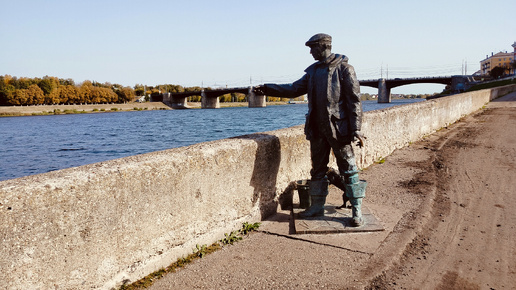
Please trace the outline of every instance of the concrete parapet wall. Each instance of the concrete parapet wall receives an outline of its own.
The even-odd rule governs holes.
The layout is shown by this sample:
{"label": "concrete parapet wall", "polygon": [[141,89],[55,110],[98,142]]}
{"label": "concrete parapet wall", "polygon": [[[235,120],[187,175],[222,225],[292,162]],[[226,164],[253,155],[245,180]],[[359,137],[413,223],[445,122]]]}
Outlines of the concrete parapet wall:
{"label": "concrete parapet wall", "polygon": [[0,258],[0,282],[9,289],[50,289],[57,285],[62,289],[109,288],[124,280],[132,281],[158,269],[169,265],[177,259],[193,252],[197,244],[210,244],[228,233],[241,227],[243,222],[255,222],[276,210],[276,193],[290,181],[302,176],[307,176],[310,163],[301,126],[296,128],[279,130],[271,134],[256,134],[146,154],[0,182],[0,239],[2,243],[2,254]]}
{"label": "concrete parapet wall", "polygon": [[[309,177],[310,163],[309,144],[303,134],[303,125],[271,132],[238,137],[156,152],[0,182],[0,239],[2,243],[2,254],[0,258],[0,280],[6,289],[78,289],[95,288],[108,289],[126,281],[133,281],[173,262],[177,259],[192,252],[197,244],[211,244],[233,230],[240,228],[243,222],[256,222],[277,210],[277,198],[291,181]],[[368,138],[365,148],[356,148],[357,158],[361,167],[365,167],[400,148],[479,109],[491,99],[516,90],[516,85],[468,93],[366,113],[364,117],[363,131]]]}

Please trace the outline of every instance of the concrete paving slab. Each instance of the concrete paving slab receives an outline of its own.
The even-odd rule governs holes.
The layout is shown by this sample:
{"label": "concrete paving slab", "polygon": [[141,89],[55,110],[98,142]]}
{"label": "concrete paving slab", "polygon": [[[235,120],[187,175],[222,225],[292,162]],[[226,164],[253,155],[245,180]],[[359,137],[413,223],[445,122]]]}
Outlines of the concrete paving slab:
{"label": "concrete paving slab", "polygon": [[[368,204],[366,207],[368,211],[384,229],[380,231],[346,231],[334,233],[297,234],[295,230],[295,219],[292,218],[292,214],[290,210],[280,210],[274,215],[263,221],[259,229],[262,232],[279,236],[283,236],[292,239],[305,241],[317,244],[330,246],[341,249],[345,249],[350,251],[370,254],[374,253],[393,229],[401,218],[403,213],[396,208],[388,207],[382,205]],[[334,207],[333,203],[339,203],[338,198],[335,198],[326,204]],[[337,196],[337,192],[333,195]]]}
{"label": "concrete paving slab", "polygon": [[[335,248],[348,250],[354,252],[372,254],[378,249],[386,238],[393,230],[395,226],[403,216],[404,211],[397,207],[390,206],[386,205],[384,201],[379,202],[373,202],[367,196],[365,201],[362,205],[376,220],[384,229],[380,231],[345,231],[334,233],[324,233],[300,234],[296,233],[295,220],[292,216],[291,210],[282,210],[279,205],[276,213],[263,221],[258,231],[274,235],[286,237],[290,239],[300,240],[316,244],[330,246]],[[327,196],[326,205],[333,206],[342,204],[342,191],[331,184],[329,187],[329,195]],[[298,212],[299,204],[299,200],[298,195],[295,191],[292,197],[292,205]],[[375,183],[372,183],[369,192],[371,197],[378,194],[375,189]],[[350,209],[347,209],[350,216]]]}
{"label": "concrete paving slab", "polygon": [[324,216],[307,218],[299,218],[298,213],[304,210],[302,209],[293,209],[291,216],[294,221],[294,232],[297,234],[332,234],[339,233],[383,231],[384,227],[381,223],[371,212],[365,205],[362,205],[362,212],[364,221],[364,225],[357,227],[353,227],[351,224],[352,213],[350,208],[344,208],[338,209],[337,205],[327,204],[326,203]]}

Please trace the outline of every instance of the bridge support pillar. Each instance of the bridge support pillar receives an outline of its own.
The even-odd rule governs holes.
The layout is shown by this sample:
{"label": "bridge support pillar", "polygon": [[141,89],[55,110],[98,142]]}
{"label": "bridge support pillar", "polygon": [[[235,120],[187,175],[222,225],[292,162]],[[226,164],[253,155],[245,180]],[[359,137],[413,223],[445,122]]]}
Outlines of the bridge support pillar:
{"label": "bridge support pillar", "polygon": [[177,109],[184,109],[188,108],[187,103],[187,97],[179,96],[175,96],[171,95],[168,92],[169,96],[167,101],[165,101],[166,99],[164,95],[164,103],[169,104],[172,108]]}
{"label": "bridge support pillar", "polygon": [[391,95],[390,88],[387,87],[386,81],[384,78],[380,78],[382,79],[379,79],[378,88],[378,103],[390,103],[391,101]]}
{"label": "bridge support pillar", "polygon": [[171,94],[169,93],[164,93],[162,94],[163,102],[164,103],[166,104],[171,102]]}
{"label": "bridge support pillar", "polygon": [[208,97],[204,91],[204,89],[201,93],[201,108],[204,109],[213,109],[220,108],[220,104],[219,97]]}
{"label": "bridge support pillar", "polygon": [[258,95],[253,92],[253,87],[249,87],[249,91],[247,95],[248,101],[248,106],[249,108],[262,107],[266,107],[266,96],[264,95]]}

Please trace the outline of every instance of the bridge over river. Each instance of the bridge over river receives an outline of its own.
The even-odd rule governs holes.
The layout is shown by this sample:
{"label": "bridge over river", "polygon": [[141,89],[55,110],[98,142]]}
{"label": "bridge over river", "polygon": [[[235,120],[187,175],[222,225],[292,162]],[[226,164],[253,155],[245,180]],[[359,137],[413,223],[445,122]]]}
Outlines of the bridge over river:
{"label": "bridge over river", "polygon": [[[252,87],[237,87],[233,88],[214,89],[197,91],[174,93],[166,93],[157,98],[155,96],[151,101],[162,101],[170,105],[174,108],[188,108],[187,103],[187,98],[191,96],[201,96],[201,108],[220,108],[219,97],[226,94],[233,93],[239,93],[246,94],[248,99],[249,107],[266,107],[266,96],[262,95],[258,95],[253,92]],[[378,103],[391,103],[391,89],[395,87],[411,84],[426,83],[433,83],[449,85],[453,92],[459,92],[464,90],[469,82],[473,79],[471,76],[459,75],[455,76],[423,77],[405,78],[401,78],[387,79],[383,78],[371,80],[363,80],[359,81],[360,85],[378,88]]]}

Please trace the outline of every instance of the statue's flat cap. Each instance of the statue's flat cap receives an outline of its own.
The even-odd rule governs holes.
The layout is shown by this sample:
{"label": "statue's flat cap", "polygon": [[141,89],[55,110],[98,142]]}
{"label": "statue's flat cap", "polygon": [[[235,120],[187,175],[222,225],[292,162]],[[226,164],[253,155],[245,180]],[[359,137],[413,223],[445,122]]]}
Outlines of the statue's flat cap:
{"label": "statue's flat cap", "polygon": [[305,44],[306,46],[310,46],[319,43],[326,43],[331,44],[332,38],[330,35],[322,33],[318,33],[311,37]]}

